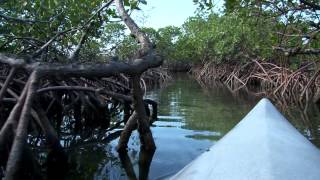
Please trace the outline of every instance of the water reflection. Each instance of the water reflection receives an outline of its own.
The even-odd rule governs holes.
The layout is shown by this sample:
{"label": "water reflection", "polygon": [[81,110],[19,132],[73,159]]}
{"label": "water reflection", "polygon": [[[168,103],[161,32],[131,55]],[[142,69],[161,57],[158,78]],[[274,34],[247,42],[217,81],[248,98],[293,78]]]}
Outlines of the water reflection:
{"label": "water reflection", "polygon": [[147,151],[142,148],[141,147],[139,154],[139,173],[137,176],[134,170],[134,168],[130,158],[127,152],[123,152],[119,153],[119,155],[122,165],[126,172],[128,179],[132,180],[136,180],[138,176],[139,178],[139,180],[144,180],[148,179],[150,165],[152,161],[153,156],[155,151]]}
{"label": "water reflection", "polygon": [[220,132],[220,133],[224,134],[228,131],[253,107],[258,100],[257,98],[252,101],[239,101],[233,97],[231,93],[226,88],[222,86],[211,89],[210,90],[201,88],[197,83],[197,82],[184,77],[178,76],[176,81],[165,89],[154,91],[148,94],[149,98],[155,99],[160,102],[160,115],[179,117],[183,120],[180,121],[186,124],[182,128],[186,129],[204,131]]}
{"label": "water reflection", "polygon": [[[232,93],[223,86],[217,85],[209,89],[203,88],[195,81],[183,75],[176,78],[176,81],[169,85],[164,89],[155,90],[148,92],[147,97],[159,102],[159,114],[158,121],[154,123],[152,130],[155,140],[157,148],[156,152],[148,157],[140,151],[140,146],[138,133],[134,132],[129,142],[128,152],[124,158],[119,158],[118,154],[115,150],[118,138],[108,143],[96,143],[80,146],[72,151],[71,162],[73,162],[73,170],[68,179],[128,179],[127,174],[136,178],[149,176],[149,179],[163,179],[174,174],[211,146],[239,122],[251,109],[257,102],[260,99],[245,92]],[[319,146],[320,118],[320,113],[318,107],[310,105],[307,110],[295,106],[291,107],[281,108],[285,115],[299,130],[315,144]],[[126,174],[120,159],[130,160],[130,164],[124,165],[129,167]],[[141,162],[140,158],[149,160]],[[150,157],[154,158],[150,163]],[[283,106],[278,104],[278,108]]]}

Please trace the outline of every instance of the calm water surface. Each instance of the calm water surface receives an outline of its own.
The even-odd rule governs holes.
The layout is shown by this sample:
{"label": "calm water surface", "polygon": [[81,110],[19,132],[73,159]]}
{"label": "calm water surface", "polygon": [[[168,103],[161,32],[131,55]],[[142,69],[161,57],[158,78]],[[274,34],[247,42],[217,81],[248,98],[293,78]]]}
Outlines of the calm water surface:
{"label": "calm water surface", "polygon": [[[199,155],[204,152],[239,122],[260,99],[243,94],[235,95],[231,93],[223,86],[217,86],[210,89],[204,89],[195,81],[187,77],[187,75],[179,75],[176,80],[165,88],[148,92],[147,97],[155,100],[159,102],[159,119],[152,128],[157,148],[150,167],[149,179],[162,179],[174,174]],[[84,145],[71,150],[71,167],[72,171],[69,179],[127,179],[125,171],[122,167],[115,148],[118,138],[108,143],[96,143]],[[320,125],[320,117],[319,108],[310,106],[306,112],[297,108],[279,107],[299,130],[315,144],[319,147]],[[129,150],[128,154],[132,162],[133,167],[138,177],[139,167],[139,139],[135,131],[129,143]]]}

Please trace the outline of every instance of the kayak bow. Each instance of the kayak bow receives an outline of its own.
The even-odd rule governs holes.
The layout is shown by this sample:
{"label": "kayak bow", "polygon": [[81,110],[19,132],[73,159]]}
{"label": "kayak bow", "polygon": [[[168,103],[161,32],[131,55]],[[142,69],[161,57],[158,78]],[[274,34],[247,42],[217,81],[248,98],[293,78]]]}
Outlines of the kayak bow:
{"label": "kayak bow", "polygon": [[290,124],[286,119],[274,106],[268,99],[264,98],[229,132],[220,140],[206,152],[201,155],[171,178],[173,180],[206,180],[210,179],[217,180],[320,180],[320,150],[316,147]]}

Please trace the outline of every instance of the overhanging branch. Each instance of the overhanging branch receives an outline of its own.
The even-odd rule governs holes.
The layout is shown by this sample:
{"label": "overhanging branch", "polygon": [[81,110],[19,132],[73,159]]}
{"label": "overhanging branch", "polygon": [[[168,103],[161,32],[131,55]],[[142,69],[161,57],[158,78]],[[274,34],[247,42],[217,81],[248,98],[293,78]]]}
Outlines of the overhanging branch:
{"label": "overhanging branch", "polygon": [[10,57],[4,54],[0,53],[0,62],[11,65],[10,66],[23,68],[32,71],[36,70],[39,72],[39,76],[57,76],[90,77],[108,77],[120,74],[121,73],[132,75],[140,74],[150,68],[154,68],[160,66],[162,63],[162,58],[156,54],[150,53],[141,59],[135,59],[131,64],[120,62],[116,62],[96,64],[76,64],[78,63],[70,64],[61,64],[55,63],[57,64],[45,63],[28,63],[23,59],[16,58]]}
{"label": "overhanging branch", "polygon": [[273,47],[274,50],[283,52],[286,54],[284,55],[290,56],[302,54],[301,55],[305,54],[303,55],[320,55],[320,49],[316,49],[312,48],[304,49],[298,47],[294,48],[289,48],[277,47]]}
{"label": "overhanging branch", "polygon": [[32,19],[26,19],[15,17],[9,16],[2,14],[0,14],[0,17],[8,21],[14,22],[27,24],[40,23],[47,23],[51,21],[34,20]]}
{"label": "overhanging branch", "polygon": [[149,49],[150,51],[152,47],[152,45],[149,39],[141,30],[133,20],[128,14],[125,9],[123,4],[123,0],[115,0],[116,7],[121,18],[126,25],[134,36],[135,36],[140,43],[141,45],[140,52],[139,52],[141,57],[148,53]]}

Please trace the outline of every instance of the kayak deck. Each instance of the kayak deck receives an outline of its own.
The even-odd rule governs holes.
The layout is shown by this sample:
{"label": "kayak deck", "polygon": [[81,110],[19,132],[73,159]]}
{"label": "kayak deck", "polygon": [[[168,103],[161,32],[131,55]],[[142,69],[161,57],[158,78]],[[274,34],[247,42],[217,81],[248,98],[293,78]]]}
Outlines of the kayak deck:
{"label": "kayak deck", "polygon": [[229,180],[316,180],[320,179],[320,151],[292,126],[273,105],[268,99],[264,98],[248,113],[244,119],[240,122],[227,134],[206,152],[201,155],[175,175],[171,179],[191,179],[198,180],[200,179]]}

